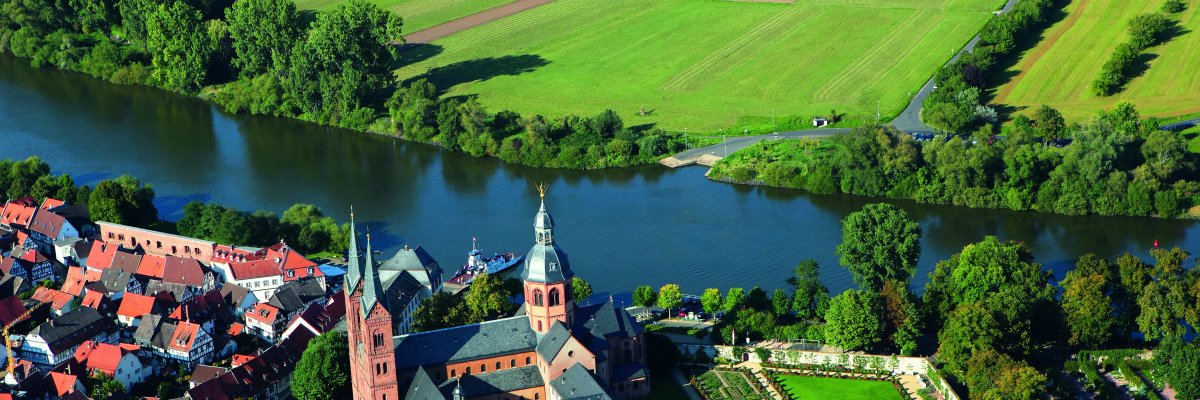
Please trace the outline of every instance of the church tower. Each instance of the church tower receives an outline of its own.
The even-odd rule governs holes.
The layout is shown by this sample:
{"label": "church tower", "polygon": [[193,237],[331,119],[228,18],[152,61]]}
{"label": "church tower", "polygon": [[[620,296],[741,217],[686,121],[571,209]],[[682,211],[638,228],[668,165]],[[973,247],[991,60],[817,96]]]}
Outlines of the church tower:
{"label": "church tower", "polygon": [[541,205],[534,222],[535,244],[525,258],[525,266],[521,277],[524,282],[524,292],[526,304],[526,310],[532,329],[540,335],[548,332],[554,321],[561,321],[569,327],[573,326],[575,305],[571,288],[572,274],[567,256],[554,242],[553,235],[554,221],[545,206],[544,199],[546,186],[538,186]]}
{"label": "church tower", "polygon": [[373,258],[369,232],[367,233],[365,254],[359,256],[353,212],[351,216],[351,233],[348,258],[349,263],[344,291],[347,297],[347,333],[349,344],[352,392],[354,400],[400,400],[395,365],[392,318],[386,307],[386,298]]}

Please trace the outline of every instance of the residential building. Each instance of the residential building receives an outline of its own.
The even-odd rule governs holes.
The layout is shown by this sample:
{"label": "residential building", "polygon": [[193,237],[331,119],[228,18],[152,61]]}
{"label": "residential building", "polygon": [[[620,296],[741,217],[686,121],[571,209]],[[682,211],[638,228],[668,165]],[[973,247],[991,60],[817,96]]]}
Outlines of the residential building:
{"label": "residential building", "polygon": [[151,375],[152,369],[137,356],[141,348],[136,345],[123,343],[118,345],[86,341],[75,351],[74,358],[81,365],[85,367],[88,373],[102,373],[112,377],[123,384],[127,392],[131,390],[134,385],[142,382]]}
{"label": "residential building", "polygon": [[189,322],[177,321],[155,315],[148,315],[143,317],[133,335],[134,343],[146,350],[160,361],[173,361],[193,369],[195,365],[212,361],[214,350],[213,337],[198,324]]}
{"label": "residential building", "polygon": [[73,302],[74,296],[64,292],[57,290],[39,286],[35,291],[31,298],[47,305],[50,309],[53,316],[60,316],[69,312],[74,308]]}
{"label": "residential building", "polygon": [[54,265],[52,261],[44,256],[35,249],[14,249],[12,254],[0,261],[0,271],[2,271],[7,275],[11,275],[19,277],[27,281],[36,283],[45,280],[57,281]]}
{"label": "residential building", "polygon": [[221,286],[221,294],[227,303],[232,306],[233,311],[235,315],[240,317],[255,306],[260,300],[255,296],[253,292],[246,288],[234,283],[226,283]]}
{"label": "residential building", "polygon": [[312,278],[317,278],[324,289],[324,276],[314,263],[282,242],[262,249],[248,249],[225,246],[218,246],[211,260],[213,270],[217,272],[223,282],[236,284],[253,291],[258,299],[268,299],[286,282]]}
{"label": "residential building", "polygon": [[156,311],[161,312],[161,309],[155,310],[156,300],[154,297],[133,293],[126,292],[121,298],[117,311],[117,315],[118,323],[123,326],[133,327],[137,327],[144,316],[156,313]]}
{"label": "residential building", "polygon": [[211,256],[216,243],[208,241],[133,227],[101,221],[97,223],[100,233],[100,239],[111,245],[119,245],[132,249],[141,249],[147,254],[158,256],[172,256],[208,260]]}
{"label": "residential building", "polygon": [[33,218],[28,226],[29,238],[34,241],[41,252],[48,254],[54,254],[54,243],[68,238],[80,238],[80,231],[63,217],[49,210],[42,210],[35,213]]}
{"label": "residential building", "polygon": [[40,368],[49,370],[71,358],[77,347],[86,341],[91,340],[102,343],[115,343],[117,339],[109,321],[96,310],[88,307],[80,307],[60,316],[51,319],[35,328],[25,337],[21,346],[16,348],[15,352],[19,358],[31,361]]}

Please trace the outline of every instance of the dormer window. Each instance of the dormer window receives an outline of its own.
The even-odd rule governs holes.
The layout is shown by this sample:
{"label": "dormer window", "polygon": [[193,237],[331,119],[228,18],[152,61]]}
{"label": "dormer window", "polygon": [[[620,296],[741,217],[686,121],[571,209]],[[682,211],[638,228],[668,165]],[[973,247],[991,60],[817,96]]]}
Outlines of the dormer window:
{"label": "dormer window", "polygon": [[289,278],[294,277],[295,273],[295,271],[293,270],[288,270],[287,273],[287,275]]}

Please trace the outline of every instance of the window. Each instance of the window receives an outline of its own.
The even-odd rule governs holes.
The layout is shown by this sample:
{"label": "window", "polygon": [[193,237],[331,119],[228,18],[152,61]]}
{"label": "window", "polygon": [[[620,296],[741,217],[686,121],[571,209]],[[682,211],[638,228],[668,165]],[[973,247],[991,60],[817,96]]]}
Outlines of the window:
{"label": "window", "polygon": [[495,370],[500,370],[502,368],[502,364],[500,362],[496,362]]}
{"label": "window", "polygon": [[388,371],[388,365],[387,363],[383,363],[383,372],[386,374]]}
{"label": "window", "polygon": [[112,232],[108,232],[107,236],[109,239],[113,239],[114,238],[114,234]]}
{"label": "window", "polygon": [[190,246],[186,245],[184,247],[184,252],[186,253],[190,253],[191,251]]}
{"label": "window", "polygon": [[161,249],[162,247],[162,242],[160,241],[156,241],[156,248]]}
{"label": "window", "polygon": [[571,358],[575,355],[574,354],[573,350],[569,351],[568,352],[568,357]]}
{"label": "window", "polygon": [[293,270],[288,270],[287,272],[287,276],[290,278],[295,276],[295,271]]}
{"label": "window", "polygon": [[483,373],[487,372],[486,371],[486,364],[481,364],[480,368],[480,372]]}
{"label": "window", "polygon": [[538,321],[538,326],[537,331],[540,332],[543,330],[543,325],[542,321]]}
{"label": "window", "polygon": [[540,289],[535,289],[533,293],[533,298],[535,307],[536,306],[543,306],[544,304],[544,299],[543,294]]}
{"label": "window", "polygon": [[531,358],[527,356],[525,359],[525,365],[527,365],[527,366],[531,364]]}
{"label": "window", "polygon": [[466,367],[464,371],[464,375],[469,375],[471,374],[471,370],[470,367]]}
{"label": "window", "polygon": [[307,270],[307,274],[311,276],[312,275],[314,274],[314,268],[312,267],[308,267]]}
{"label": "window", "polygon": [[456,370],[454,370],[452,369],[450,373],[450,377],[453,378],[457,376]]}
{"label": "window", "polygon": [[516,360],[514,359],[512,360],[510,360],[510,366],[511,368],[515,368],[516,366]]}
{"label": "window", "polygon": [[560,305],[560,294],[558,288],[550,289],[549,296],[549,306],[555,306]]}

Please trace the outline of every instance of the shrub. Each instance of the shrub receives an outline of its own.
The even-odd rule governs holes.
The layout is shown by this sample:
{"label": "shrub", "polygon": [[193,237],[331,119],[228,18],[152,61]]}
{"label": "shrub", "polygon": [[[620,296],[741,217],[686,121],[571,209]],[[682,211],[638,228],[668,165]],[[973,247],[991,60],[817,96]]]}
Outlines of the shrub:
{"label": "shrub", "polygon": [[1183,0],[1168,0],[1164,2],[1161,8],[1162,11],[1168,13],[1177,13],[1185,10],[1187,5]]}

